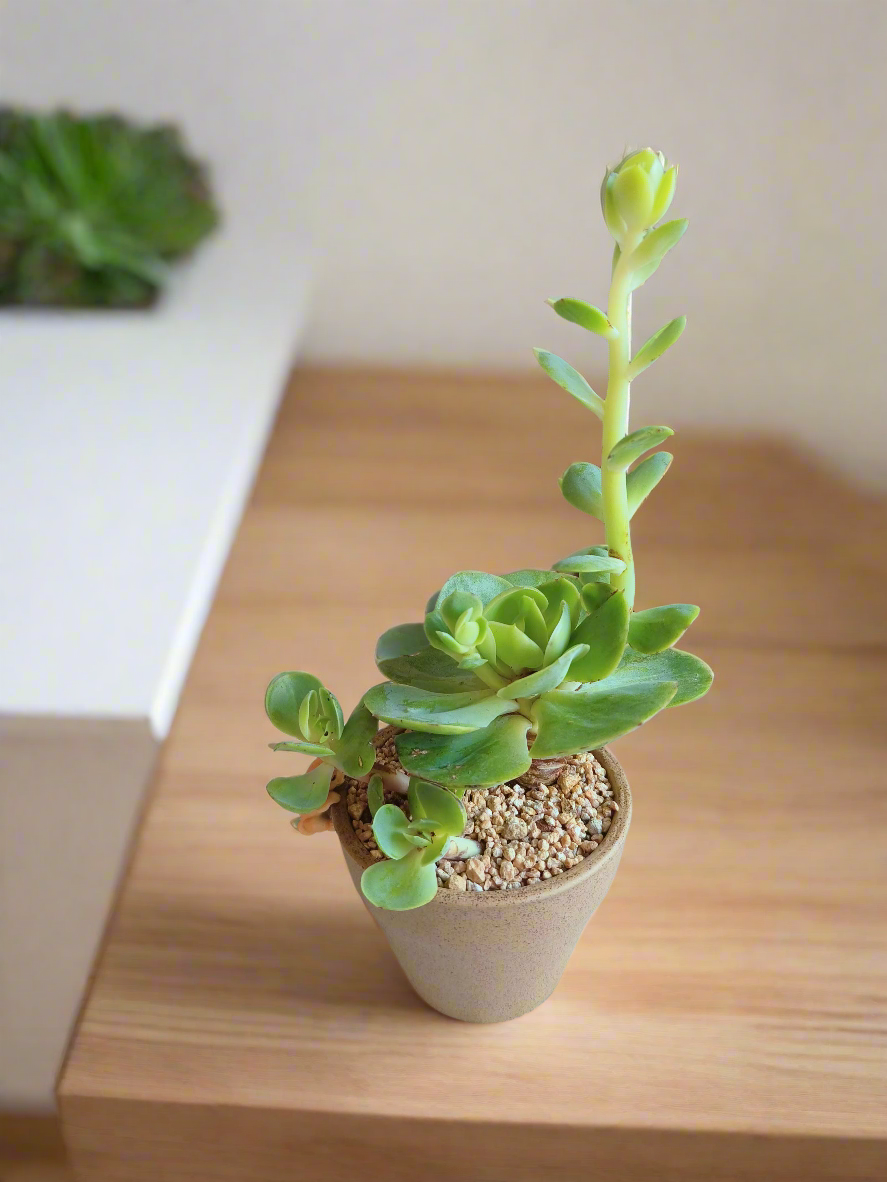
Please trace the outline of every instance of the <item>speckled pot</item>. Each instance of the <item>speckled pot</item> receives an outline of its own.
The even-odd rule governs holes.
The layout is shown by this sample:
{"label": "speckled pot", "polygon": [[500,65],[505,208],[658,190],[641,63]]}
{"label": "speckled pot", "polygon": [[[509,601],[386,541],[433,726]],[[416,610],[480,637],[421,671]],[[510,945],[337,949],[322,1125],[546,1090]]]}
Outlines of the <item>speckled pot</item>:
{"label": "speckled pot", "polygon": [[605,896],[616,873],[631,818],[631,794],[622,768],[605,747],[593,752],[607,772],[619,809],[598,849],[562,875],[515,890],[465,893],[439,889],[435,898],[424,907],[402,912],[385,911],[369,903],[360,892],[360,876],[372,860],[354,832],[344,798],[330,810],[351,877],[369,913],[377,921],[414,990],[431,1006],[445,1015],[464,1021],[486,1023],[506,1021],[533,1010],[552,994],[588,921]]}

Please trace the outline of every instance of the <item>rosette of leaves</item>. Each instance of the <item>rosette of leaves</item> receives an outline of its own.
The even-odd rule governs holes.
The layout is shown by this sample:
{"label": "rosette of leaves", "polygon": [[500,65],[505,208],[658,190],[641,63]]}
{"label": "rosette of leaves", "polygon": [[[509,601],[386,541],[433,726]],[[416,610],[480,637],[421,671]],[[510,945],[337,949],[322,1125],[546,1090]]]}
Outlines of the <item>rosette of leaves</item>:
{"label": "rosette of leaves", "polygon": [[460,801],[450,792],[436,785],[411,778],[408,791],[409,818],[397,804],[384,804],[381,776],[372,776],[367,787],[374,839],[387,860],[375,862],[364,871],[361,880],[361,888],[368,901],[386,910],[407,910],[422,906],[433,898],[437,890],[436,863],[443,856],[468,858],[480,853],[480,844],[462,837],[466,824],[466,814]]}
{"label": "rosette of leaves", "polygon": [[446,786],[460,796],[468,786],[488,786],[516,779],[529,770],[532,760],[565,756],[597,748],[639,726],[667,706],[684,704],[702,695],[711,683],[711,670],[697,656],[671,648],[699,612],[693,605],[676,604],[633,614],[623,591],[610,585],[611,575],[625,568],[598,546],[580,555],[581,574],[529,569],[499,576],[476,571],[458,572],[434,598],[424,624],[401,625],[386,632],[377,645],[377,665],[389,680],[368,691],[363,700],[374,715],[405,730],[394,739],[401,762],[409,773]]}
{"label": "rosette of leaves", "polygon": [[172,261],[189,253],[217,225],[218,217],[202,167],[186,153],[174,126],[138,127],[115,115],[78,117],[64,111],[42,114],[7,109],[0,111],[0,303],[84,307],[140,307],[155,300]]}
{"label": "rosette of leaves", "polygon": [[345,722],[339,701],[317,678],[305,671],[282,672],[272,680],[266,692],[265,709],[271,723],[292,739],[271,744],[272,750],[290,752],[311,756],[320,762],[305,773],[271,779],[267,786],[268,794],[282,807],[294,813],[310,812],[321,807],[326,801],[333,772],[337,770],[353,778],[363,778],[371,772],[375,757],[375,749],[372,741],[378,727],[377,720],[361,701]]}

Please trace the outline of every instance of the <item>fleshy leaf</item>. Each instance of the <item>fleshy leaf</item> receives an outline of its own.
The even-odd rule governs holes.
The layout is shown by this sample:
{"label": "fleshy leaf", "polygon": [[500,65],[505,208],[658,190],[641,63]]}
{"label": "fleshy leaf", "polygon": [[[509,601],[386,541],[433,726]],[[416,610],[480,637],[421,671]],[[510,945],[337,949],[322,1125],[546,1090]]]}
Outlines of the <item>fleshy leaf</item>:
{"label": "fleshy leaf", "polygon": [[543,662],[545,666],[549,666],[563,655],[567,649],[572,628],[572,617],[569,604],[563,600],[558,619],[551,631],[544,653]]}
{"label": "fleshy leaf", "polygon": [[553,564],[553,569],[557,571],[589,573],[621,574],[625,569],[625,564],[623,560],[606,555],[599,555],[587,554],[574,554]]}
{"label": "fleshy leaf", "polygon": [[588,330],[609,340],[615,339],[619,334],[602,310],[581,300],[567,297],[547,301],[559,316]]}
{"label": "fleshy leaf", "polygon": [[581,643],[588,645],[588,653],[575,661],[570,671],[571,680],[583,682],[597,682],[609,676],[618,666],[625,649],[628,636],[630,612],[623,591],[615,591],[597,606],[589,609],[589,613],[573,632],[570,639],[574,644]]}
{"label": "fleshy leaf", "polygon": [[[533,587],[528,588],[510,587],[509,590],[495,597],[486,607],[484,611],[485,618],[489,621],[510,624],[519,619],[524,613],[524,600],[528,598],[543,610],[547,607],[547,600],[545,595],[540,589]],[[548,578],[551,579],[551,572],[548,572]]]}
{"label": "fleshy leaf", "polygon": [[268,783],[267,790],[272,799],[284,808],[292,812],[299,813],[309,812],[321,807],[327,799],[333,768],[328,764],[323,762],[319,766],[301,775],[274,778]]}
{"label": "fleshy leaf", "polygon": [[571,666],[574,661],[583,657],[588,650],[588,646],[582,642],[571,647],[555,661],[541,669],[509,684],[498,691],[498,696],[514,700],[521,698],[538,696],[556,688],[569,676],[573,677]]}
{"label": "fleshy leaf", "polygon": [[372,740],[378,728],[378,722],[361,700],[351,714],[343,729],[341,737],[335,745],[336,757],[346,775],[358,779],[369,774],[375,761],[375,750]]}
{"label": "fleshy leaf", "polygon": [[387,857],[397,859],[403,858],[415,848],[414,842],[410,841],[407,832],[408,820],[402,809],[393,804],[383,804],[374,815],[372,828],[375,841],[379,848]]}
{"label": "fleshy leaf", "polygon": [[373,819],[384,802],[384,793],[383,782],[381,776],[377,774],[370,777],[367,789],[367,799],[370,812]]}
{"label": "fleshy leaf", "polygon": [[601,582],[589,582],[582,587],[581,596],[583,605],[589,613],[594,611],[604,602],[609,598],[612,593],[612,589],[607,583]]}
{"label": "fleshy leaf", "polygon": [[666,253],[680,240],[687,228],[688,223],[687,219],[677,219],[661,225],[650,231],[634,251],[631,260],[632,270],[636,272],[650,268],[656,269]]}
{"label": "fleshy leaf", "polygon": [[366,868],[361,878],[361,890],[369,902],[386,910],[402,911],[422,907],[433,899],[438,889],[435,863],[422,861],[427,850],[413,849],[406,856],[396,861],[386,860],[377,862]]}
{"label": "fleshy leaf", "polygon": [[426,636],[423,623],[407,623],[394,626],[382,634],[377,642],[375,656],[377,666],[382,661],[391,660],[409,654],[417,653],[430,646]]}
{"label": "fleshy leaf", "polygon": [[495,691],[488,689],[474,693],[437,694],[407,686],[385,682],[370,689],[363,698],[368,708],[376,717],[388,723],[424,733],[463,734],[488,726],[493,719],[513,709],[514,705],[496,697]]}
{"label": "fleshy leaf", "polygon": [[560,479],[560,487],[563,495],[568,502],[581,511],[602,521],[603,517],[603,505],[601,491],[601,471],[599,467],[590,463],[579,462],[571,465]]}
{"label": "fleshy leaf", "polygon": [[514,586],[526,588],[539,587],[551,581],[551,570],[523,569],[508,573],[501,577]]}
{"label": "fleshy leaf", "polygon": [[674,707],[696,700],[707,692],[713,681],[713,672],[704,661],[690,653],[672,648],[653,655],[641,654],[627,647],[619,666],[600,686],[621,687],[652,680],[671,681],[677,684],[677,691],[669,706]]}
{"label": "fleshy leaf", "polygon": [[332,749],[326,746],[305,741],[285,741],[269,744],[272,751],[288,751],[307,755],[329,761],[333,759],[334,753]]}
{"label": "fleshy leaf", "polygon": [[466,570],[455,573],[448,579],[438,594],[437,604],[442,604],[449,595],[455,591],[466,591],[476,596],[484,606],[502,592],[511,589],[511,584],[499,576],[480,571]]}
{"label": "fleshy leaf", "polygon": [[629,629],[628,642],[634,650],[644,654],[658,654],[676,643],[698,615],[700,610],[696,605],[682,604],[671,604],[633,612]]}
{"label": "fleshy leaf", "polygon": [[633,380],[663,354],[682,334],[686,326],[686,317],[682,316],[674,319],[649,338],[639,350],[631,362],[629,369],[629,379]]}
{"label": "fleshy leaf", "polygon": [[573,627],[578,621],[580,610],[580,588],[575,579],[568,576],[562,576],[552,579],[549,571],[549,581],[538,588],[544,595],[548,605],[544,613],[545,622],[550,629],[560,617],[561,606],[565,602],[568,606],[571,620]]}
{"label": "fleshy leaf", "polygon": [[427,646],[417,652],[379,661],[378,668],[390,681],[429,691],[440,693],[479,692],[486,687],[469,669],[460,668],[449,655]]}
{"label": "fleshy leaf", "polygon": [[299,728],[299,710],[303,700],[308,693],[322,688],[322,684],[318,678],[306,672],[300,671],[291,671],[279,674],[271,680],[266,692],[265,701],[266,714],[275,727],[285,733],[300,739],[306,738]]}
{"label": "fleshy leaf", "polygon": [[625,436],[614,445],[607,458],[608,465],[616,470],[622,470],[626,468],[636,460],[646,451],[661,444],[665,439],[674,434],[673,430],[666,426],[645,426]]}
{"label": "fleshy leaf", "polygon": [[533,710],[537,736],[530,750],[532,758],[549,758],[598,748],[639,726],[668,704],[675,694],[677,688],[675,682],[643,681],[609,689],[609,679],[573,690],[555,690],[540,697]]}
{"label": "fleshy leaf", "polygon": [[626,477],[627,497],[629,516],[633,517],[638,508],[663,477],[672,463],[673,458],[672,453],[664,452],[657,452],[643,460],[637,467],[628,472]]}
{"label": "fleshy leaf", "polygon": [[539,363],[552,379],[581,403],[593,411],[599,418],[603,419],[604,402],[591,387],[582,375],[562,359],[547,351],[538,348],[533,350]]}
{"label": "fleshy leaf", "polygon": [[497,661],[503,662],[513,670],[536,669],[542,667],[544,656],[542,648],[533,641],[517,625],[494,622],[490,622],[490,630],[495,640]]}
{"label": "fleshy leaf", "polygon": [[461,836],[464,831],[467,821],[465,810],[456,796],[445,788],[422,779],[414,779],[410,781],[409,796],[410,806],[413,818],[419,820],[426,818],[435,822],[449,836]]}
{"label": "fleshy leaf", "polygon": [[523,715],[510,715],[492,722],[489,726],[465,735],[419,735],[406,732],[395,737],[395,745],[402,765],[412,775],[424,777],[455,791],[470,785],[485,787],[507,782],[524,774],[530,767],[526,736],[530,723]]}

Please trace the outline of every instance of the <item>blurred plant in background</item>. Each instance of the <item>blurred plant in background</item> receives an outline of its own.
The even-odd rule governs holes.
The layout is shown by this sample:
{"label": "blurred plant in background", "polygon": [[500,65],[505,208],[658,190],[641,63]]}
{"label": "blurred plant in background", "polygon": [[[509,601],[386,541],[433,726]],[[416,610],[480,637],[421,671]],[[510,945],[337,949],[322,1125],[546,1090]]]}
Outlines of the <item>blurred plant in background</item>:
{"label": "blurred plant in background", "polygon": [[169,126],[138,127],[115,115],[79,117],[63,111],[45,115],[4,108],[0,113],[0,304],[72,307],[146,307],[155,301],[166,279],[168,264],[188,254],[219,222],[203,167],[186,154],[177,129]]}

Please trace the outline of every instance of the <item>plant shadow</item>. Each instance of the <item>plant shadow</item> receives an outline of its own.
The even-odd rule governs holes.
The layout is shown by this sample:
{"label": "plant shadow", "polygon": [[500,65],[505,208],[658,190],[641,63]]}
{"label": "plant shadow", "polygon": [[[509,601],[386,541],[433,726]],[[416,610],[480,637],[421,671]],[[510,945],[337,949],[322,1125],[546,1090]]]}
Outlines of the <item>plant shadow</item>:
{"label": "plant shadow", "polygon": [[178,1004],[276,1014],[344,1007],[352,1011],[384,1011],[404,1013],[427,1010],[405,979],[380,930],[361,907],[326,907],[314,911],[226,899],[223,907],[192,899],[159,900],[130,898],[117,920],[115,936],[104,968],[116,991],[131,988],[144,998],[145,977],[130,954],[135,947],[151,966],[151,993],[168,996]]}

